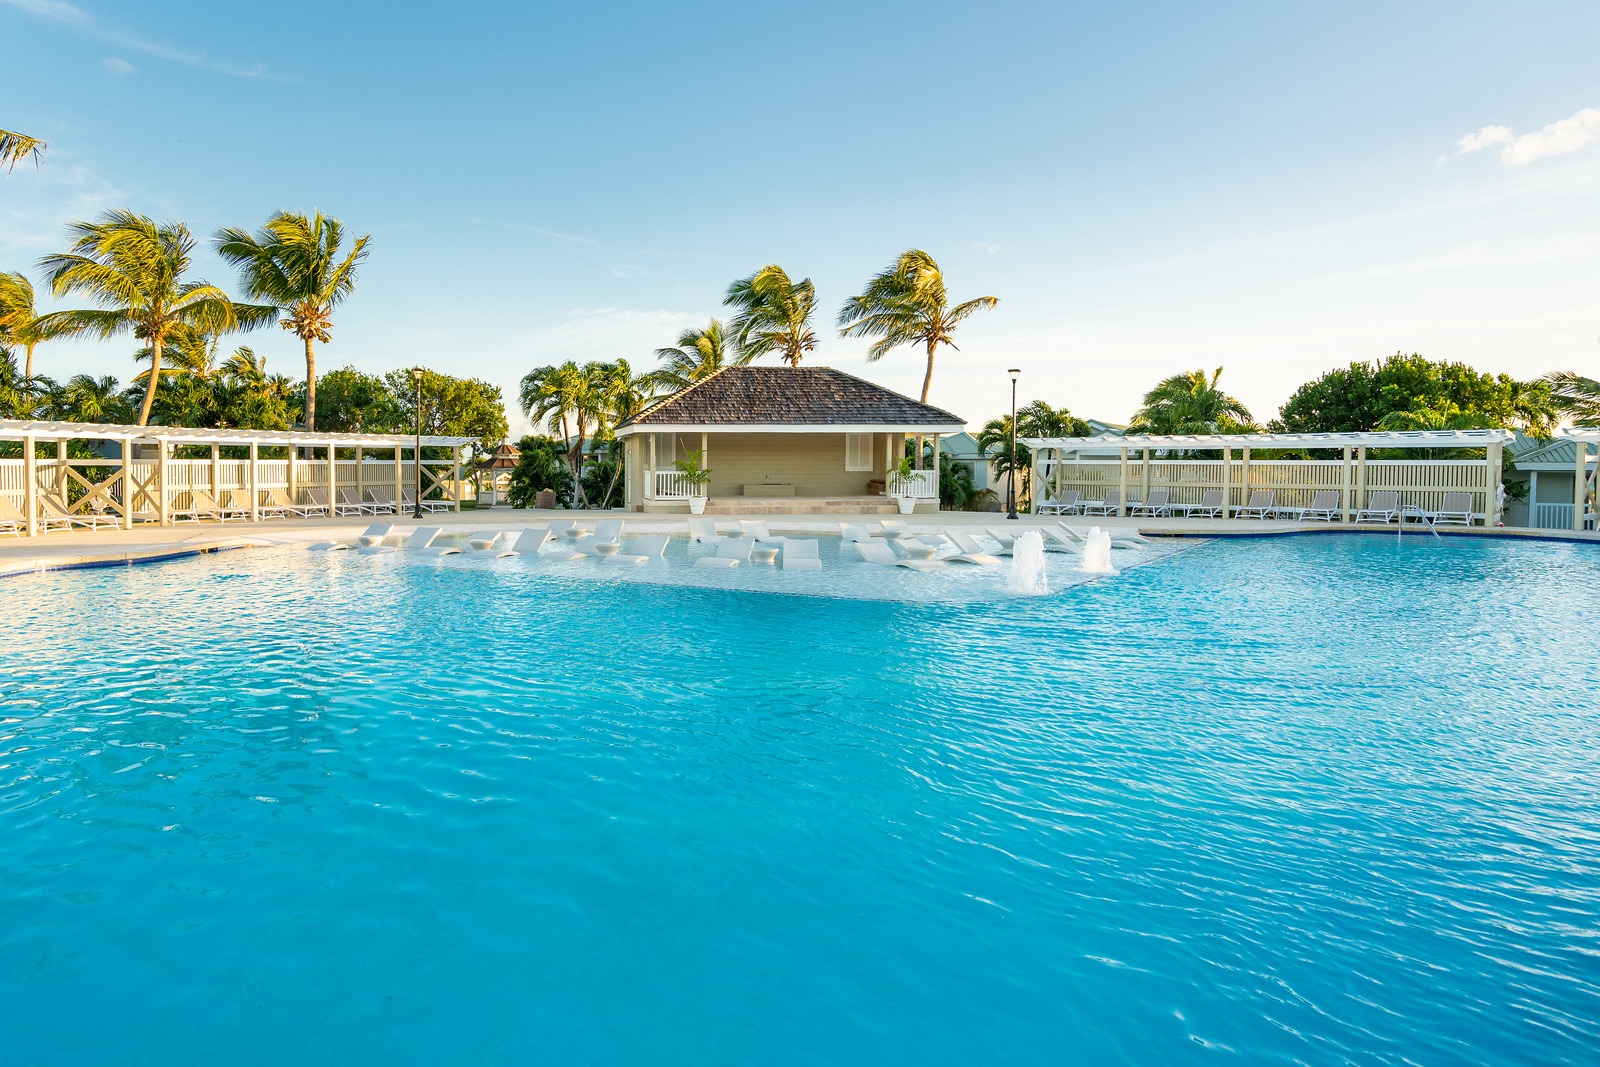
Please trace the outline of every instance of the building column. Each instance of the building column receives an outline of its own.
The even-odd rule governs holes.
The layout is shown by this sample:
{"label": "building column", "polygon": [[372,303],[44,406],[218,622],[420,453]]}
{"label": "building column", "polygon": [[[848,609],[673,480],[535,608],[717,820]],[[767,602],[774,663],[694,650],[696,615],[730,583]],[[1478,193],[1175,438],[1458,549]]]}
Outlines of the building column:
{"label": "building column", "polygon": [[1573,495],[1574,511],[1572,529],[1581,532],[1584,527],[1587,482],[1588,448],[1587,442],[1581,439],[1575,440],[1575,465]]}
{"label": "building column", "polygon": [[655,498],[656,487],[657,459],[657,436],[653,431],[646,434],[648,439],[647,446],[648,453],[643,496],[645,503]]}
{"label": "building column", "polygon": [[1352,518],[1352,449],[1348,445],[1343,448],[1342,467],[1341,498],[1342,521],[1348,524]]}
{"label": "building column", "polygon": [[36,438],[23,437],[24,507],[27,521],[26,532],[30,538],[38,535],[38,500]]}
{"label": "building column", "polygon": [[[933,452],[932,463],[934,491],[933,497],[934,503],[934,509],[937,513],[941,508],[941,503],[939,495],[941,452],[941,437],[937,434],[933,434]],[[1039,493],[1037,489],[1033,492],[1033,503],[1036,510]]]}
{"label": "building column", "polygon": [[1528,505],[1528,524],[1530,528],[1538,528],[1537,508],[1538,500],[1538,470],[1529,471],[1530,485]]}
{"label": "building column", "polygon": [[250,495],[250,519],[252,523],[260,521],[258,464],[259,460],[259,444],[253,440],[249,446],[248,488]]}
{"label": "building column", "polygon": [[119,476],[122,505],[122,529],[131,530],[133,526],[133,513],[132,444],[131,440],[123,439],[121,443],[121,463]]}
{"label": "building column", "polygon": [[1224,447],[1222,458],[1222,503],[1221,518],[1225,520],[1229,518],[1231,513],[1232,463],[1232,452],[1231,447]]}
{"label": "building column", "polygon": [[1119,496],[1118,517],[1124,517],[1127,513],[1128,471],[1127,467],[1128,450],[1125,446],[1120,449],[1119,468]]}

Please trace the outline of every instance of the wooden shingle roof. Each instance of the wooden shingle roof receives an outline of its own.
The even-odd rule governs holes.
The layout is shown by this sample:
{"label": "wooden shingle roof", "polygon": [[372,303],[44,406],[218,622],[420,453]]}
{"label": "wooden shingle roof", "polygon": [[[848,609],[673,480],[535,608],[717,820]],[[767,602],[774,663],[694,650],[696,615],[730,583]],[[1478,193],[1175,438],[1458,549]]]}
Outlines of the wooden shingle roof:
{"label": "wooden shingle roof", "polygon": [[619,426],[618,434],[662,427],[685,428],[847,428],[851,431],[957,432],[964,421],[949,411],[928,405],[852,375],[828,367],[744,366],[728,367],[682,391],[661,400]]}

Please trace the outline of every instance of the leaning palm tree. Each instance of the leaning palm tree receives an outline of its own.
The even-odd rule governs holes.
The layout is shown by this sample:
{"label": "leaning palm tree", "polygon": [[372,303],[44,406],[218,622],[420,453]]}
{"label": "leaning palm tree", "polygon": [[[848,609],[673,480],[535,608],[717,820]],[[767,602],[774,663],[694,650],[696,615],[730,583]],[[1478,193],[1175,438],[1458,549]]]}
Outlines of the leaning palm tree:
{"label": "leaning palm tree", "polygon": [[663,392],[678,392],[728,366],[744,366],[752,360],[753,354],[733,349],[724,324],[714,317],[705,328],[683,330],[675,347],[657,349],[655,355],[663,362],[660,367],[645,376],[653,388]]}
{"label": "leaning palm tree", "polygon": [[1144,396],[1142,405],[1129,428],[1130,432],[1152,434],[1209,434],[1244,431],[1252,425],[1252,415],[1242,402],[1220,390],[1218,384],[1223,368],[1219,367],[1210,374],[1200,370],[1174,375],[1163,380]]}
{"label": "leaning palm tree", "polygon": [[35,304],[35,293],[33,285],[23,273],[0,273],[0,342],[17,345],[23,348],[25,356],[23,374],[25,380],[32,381],[34,376],[33,362],[34,350],[39,344],[71,331],[55,326],[38,313]]}
{"label": "leaning palm tree", "polygon": [[249,346],[240,346],[220,364],[219,372],[233,383],[244,385],[256,390],[265,391],[269,378],[266,372],[264,356],[258,356]]}
{"label": "leaning palm tree", "polygon": [[283,315],[280,324],[303,341],[306,364],[305,428],[315,428],[315,342],[327,343],[331,341],[332,313],[351,293],[357,280],[356,266],[366,257],[370,235],[355,238],[348,252],[341,254],[345,233],[341,221],[316,213],[311,217],[279,211],[254,235],[237,228],[224,228],[215,235],[216,250],[226,260],[239,267],[246,292],[251,298],[267,301]]}
{"label": "leaning palm tree", "polygon": [[723,303],[737,310],[729,325],[741,353],[747,361],[774,353],[791,366],[798,366],[805,353],[815,349],[816,337],[809,324],[816,302],[815,287],[809,278],[793,283],[780,265],[767,265],[747,278],[731,283]]}
{"label": "leaning palm tree", "polygon": [[1600,381],[1574,372],[1554,372],[1545,377],[1551,388],[1551,399],[1558,410],[1572,418],[1575,425],[1587,427],[1600,426]]}
{"label": "leaning palm tree", "polygon": [[85,332],[107,337],[129,332],[149,345],[152,365],[138,417],[138,425],[146,425],[159,381],[163,349],[176,334],[186,329],[207,333],[229,329],[240,323],[235,306],[222,290],[204,281],[184,279],[191,266],[194,238],[182,223],[157,224],[149,218],[123,209],[106,213],[99,222],[76,222],[68,228],[75,237],[71,252],[46,256],[40,261],[57,296],[80,292],[101,305],[99,309],[54,312],[43,317],[52,329],[68,332]]}
{"label": "leaning palm tree", "polygon": [[12,131],[0,130],[0,166],[4,166],[8,172],[14,169],[15,165],[31,156],[37,165],[43,161],[46,143],[40,139]]}
{"label": "leaning palm tree", "polygon": [[921,396],[923,404],[929,399],[937,349],[941,344],[956,350],[952,337],[956,326],[978,310],[995,307],[999,298],[985,295],[951,307],[940,267],[930,254],[916,248],[903,252],[892,266],[870,279],[862,293],[847,300],[836,320],[843,336],[878,338],[867,351],[868,362],[876,361],[893,349],[905,345],[919,345],[925,350],[927,362]]}

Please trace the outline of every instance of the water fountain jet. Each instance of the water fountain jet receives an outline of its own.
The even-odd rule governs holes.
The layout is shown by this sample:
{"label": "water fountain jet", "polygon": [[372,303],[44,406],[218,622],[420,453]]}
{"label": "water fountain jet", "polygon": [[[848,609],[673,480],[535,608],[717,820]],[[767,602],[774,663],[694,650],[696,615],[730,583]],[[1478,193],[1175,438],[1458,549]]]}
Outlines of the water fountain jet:
{"label": "water fountain jet", "polygon": [[1045,556],[1042,536],[1037,531],[1027,531],[1016,537],[1013,543],[1012,561],[1007,577],[1007,587],[1014,594],[1028,596],[1044,595],[1049,592],[1048,580],[1045,570]]}

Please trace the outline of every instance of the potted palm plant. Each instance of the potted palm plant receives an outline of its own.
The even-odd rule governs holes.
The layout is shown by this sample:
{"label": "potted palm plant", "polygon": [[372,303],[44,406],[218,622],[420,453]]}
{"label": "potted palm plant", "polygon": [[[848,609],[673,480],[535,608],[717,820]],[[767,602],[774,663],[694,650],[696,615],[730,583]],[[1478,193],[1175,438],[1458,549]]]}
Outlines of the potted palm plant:
{"label": "potted palm plant", "polygon": [[706,491],[709,481],[711,471],[703,466],[704,450],[688,452],[683,458],[674,461],[674,467],[688,484],[691,490],[688,502],[691,514],[702,515],[707,501]]}
{"label": "potted palm plant", "polygon": [[913,469],[911,456],[903,456],[895,467],[891,469],[888,479],[888,492],[896,499],[901,515],[911,515],[914,511],[916,499],[908,484],[910,475]]}

